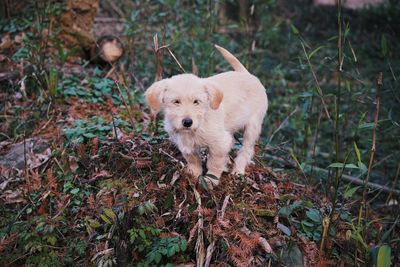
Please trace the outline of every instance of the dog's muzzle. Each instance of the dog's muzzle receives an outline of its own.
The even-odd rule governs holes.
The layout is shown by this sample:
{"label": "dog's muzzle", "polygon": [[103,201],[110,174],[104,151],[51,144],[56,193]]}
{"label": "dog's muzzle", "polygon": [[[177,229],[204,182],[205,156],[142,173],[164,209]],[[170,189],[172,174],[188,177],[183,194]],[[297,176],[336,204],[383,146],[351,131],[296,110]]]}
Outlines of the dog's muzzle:
{"label": "dog's muzzle", "polygon": [[190,128],[192,126],[193,122],[191,118],[184,118],[182,121],[182,125],[186,128]]}

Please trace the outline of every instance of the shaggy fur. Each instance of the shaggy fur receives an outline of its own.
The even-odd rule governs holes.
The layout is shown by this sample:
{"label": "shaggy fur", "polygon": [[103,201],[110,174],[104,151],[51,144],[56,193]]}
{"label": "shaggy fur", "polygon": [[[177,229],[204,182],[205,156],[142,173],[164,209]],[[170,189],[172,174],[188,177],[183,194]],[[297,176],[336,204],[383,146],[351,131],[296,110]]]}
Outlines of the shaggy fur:
{"label": "shaggy fur", "polygon": [[[163,112],[165,129],[173,142],[177,145],[187,162],[187,171],[196,177],[203,175],[202,164],[199,152],[200,148],[207,147],[209,153],[207,163],[207,173],[219,178],[226,169],[229,158],[228,154],[234,143],[233,134],[238,131],[244,129],[243,146],[238,152],[234,162],[232,173],[244,175],[246,166],[250,163],[254,153],[254,146],[260,134],[264,117],[268,106],[268,101],[265,89],[258,78],[249,73],[243,65],[230,53],[222,47],[215,46],[232,66],[234,70],[226,72],[207,78],[200,78],[192,74],[181,74],[154,83],[145,93],[147,101],[153,113]],[[219,180],[209,179],[215,186]]]}

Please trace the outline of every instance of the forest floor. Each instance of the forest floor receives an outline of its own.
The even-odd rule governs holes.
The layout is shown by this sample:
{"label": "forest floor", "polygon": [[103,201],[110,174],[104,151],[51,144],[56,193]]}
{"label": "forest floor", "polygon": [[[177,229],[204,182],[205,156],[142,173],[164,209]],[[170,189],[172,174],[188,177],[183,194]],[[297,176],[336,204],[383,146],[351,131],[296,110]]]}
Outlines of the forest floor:
{"label": "forest floor", "polygon": [[[255,161],[242,177],[223,173],[218,187],[210,189],[202,178],[195,179],[184,173],[184,159],[162,129],[162,120],[153,121],[143,100],[143,91],[155,73],[141,74],[150,64],[142,61],[138,53],[136,63],[138,75],[128,73],[122,64],[111,71],[109,66],[100,66],[75,57],[69,57],[55,44],[47,43],[43,48],[43,38],[38,41],[33,38],[34,25],[12,31],[1,28],[0,56],[1,115],[0,158],[0,266],[177,266],[256,266],[364,266],[369,265],[386,266],[388,261],[397,264],[400,254],[398,199],[399,190],[387,183],[387,191],[376,189],[368,191],[368,208],[365,214],[359,216],[362,187],[343,182],[337,203],[332,197],[335,188],[322,186],[325,180],[305,167],[293,152],[282,153],[282,143],[272,147],[266,138],[257,143]],[[286,114],[269,129],[269,136],[274,135],[285,125]],[[268,84],[277,84],[279,69],[267,80]],[[140,39],[140,45],[151,49],[151,43]],[[241,145],[239,135],[231,157]],[[115,21],[109,28],[120,28],[121,21]],[[170,72],[175,60],[164,66]],[[273,109],[282,98],[277,97],[272,103]],[[104,31],[103,21],[94,26]],[[8,21],[1,24],[10,26],[13,22]],[[394,151],[389,157],[394,158],[398,155]],[[297,87],[289,81],[289,88]],[[136,84],[134,90],[129,82]],[[149,69],[154,70],[154,61]]]}

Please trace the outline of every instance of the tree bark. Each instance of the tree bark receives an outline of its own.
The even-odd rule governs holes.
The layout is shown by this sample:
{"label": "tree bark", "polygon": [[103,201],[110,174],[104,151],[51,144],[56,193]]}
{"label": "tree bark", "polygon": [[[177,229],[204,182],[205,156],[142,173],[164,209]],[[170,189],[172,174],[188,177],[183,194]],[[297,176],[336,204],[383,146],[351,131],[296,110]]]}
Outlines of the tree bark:
{"label": "tree bark", "polygon": [[66,48],[73,49],[77,56],[92,58],[95,52],[96,42],[92,31],[94,20],[97,15],[99,8],[99,0],[68,0],[65,11],[60,14],[59,21],[61,30],[58,36]]}

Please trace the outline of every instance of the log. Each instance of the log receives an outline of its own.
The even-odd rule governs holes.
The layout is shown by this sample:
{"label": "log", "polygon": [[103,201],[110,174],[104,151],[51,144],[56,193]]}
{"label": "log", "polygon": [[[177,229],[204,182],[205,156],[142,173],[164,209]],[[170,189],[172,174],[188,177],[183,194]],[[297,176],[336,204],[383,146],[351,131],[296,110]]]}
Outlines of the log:
{"label": "log", "polygon": [[96,56],[97,60],[100,60],[107,63],[112,64],[116,62],[121,58],[124,53],[124,48],[122,43],[118,37],[110,35],[106,35],[99,38],[96,43]]}

